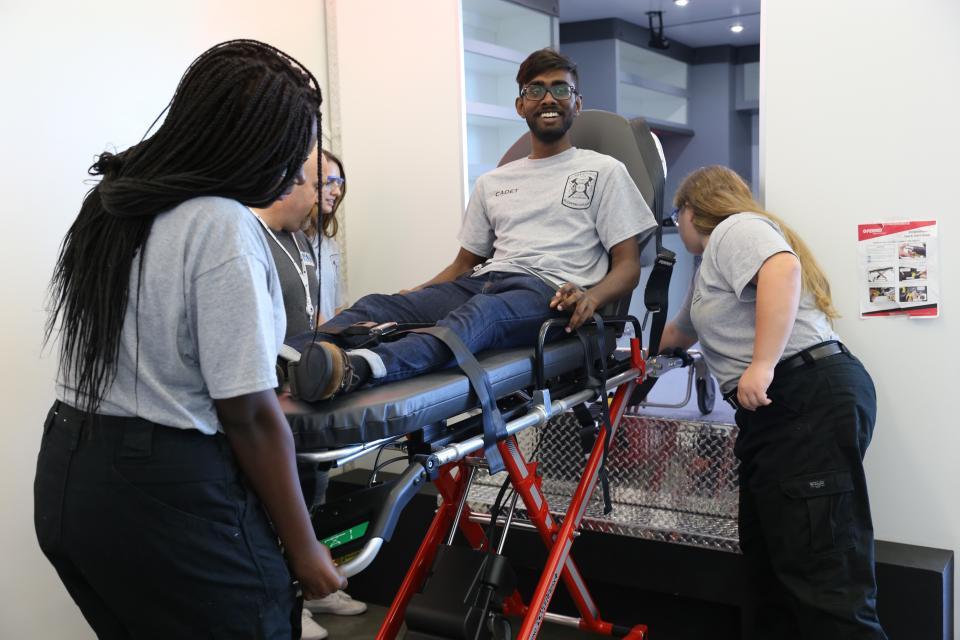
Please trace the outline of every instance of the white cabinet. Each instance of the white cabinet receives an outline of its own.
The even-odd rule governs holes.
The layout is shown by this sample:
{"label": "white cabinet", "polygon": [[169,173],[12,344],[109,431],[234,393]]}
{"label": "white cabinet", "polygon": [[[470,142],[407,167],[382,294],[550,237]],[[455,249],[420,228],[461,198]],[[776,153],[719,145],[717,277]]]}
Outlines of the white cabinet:
{"label": "white cabinet", "polygon": [[526,123],[516,114],[514,103],[519,91],[515,78],[520,64],[531,52],[544,47],[555,47],[558,39],[558,24],[556,16],[538,11],[506,0],[462,0],[461,8],[464,55],[464,81],[467,137],[466,141],[468,193],[472,191],[477,177],[495,167],[505,151],[527,130]]}
{"label": "white cabinet", "polygon": [[629,118],[639,116],[656,121],[662,121],[675,125],[684,126],[688,124],[688,64],[631,44],[617,40],[616,45],[619,71],[618,84],[619,102],[617,111]]}

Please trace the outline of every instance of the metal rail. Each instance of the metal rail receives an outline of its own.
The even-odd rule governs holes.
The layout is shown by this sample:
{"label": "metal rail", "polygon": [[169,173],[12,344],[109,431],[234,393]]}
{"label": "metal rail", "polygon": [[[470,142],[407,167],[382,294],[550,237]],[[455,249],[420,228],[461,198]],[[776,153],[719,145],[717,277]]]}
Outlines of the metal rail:
{"label": "metal rail", "polygon": [[[587,389],[577,392],[559,400],[549,401],[549,395],[544,395],[550,404],[535,404],[526,415],[508,422],[506,426],[507,435],[512,436],[526,429],[544,424],[554,415],[568,410],[577,405],[595,397],[595,391]],[[483,448],[483,436],[475,436],[463,442],[449,445],[439,450],[429,457],[426,463],[429,471],[464,458],[470,454]],[[377,555],[383,543],[383,538],[370,538],[356,557],[340,566],[340,570],[348,577],[355,575],[367,567]],[[607,379],[607,390],[613,389],[623,384],[636,379],[640,374],[639,369],[630,369]]]}

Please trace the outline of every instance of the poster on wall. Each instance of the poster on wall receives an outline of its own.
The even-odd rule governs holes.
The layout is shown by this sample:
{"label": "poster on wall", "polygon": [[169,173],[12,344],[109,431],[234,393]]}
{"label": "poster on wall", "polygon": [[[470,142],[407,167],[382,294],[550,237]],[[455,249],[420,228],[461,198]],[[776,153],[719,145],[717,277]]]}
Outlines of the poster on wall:
{"label": "poster on wall", "polygon": [[920,318],[934,318],[939,316],[938,229],[936,220],[867,223],[858,225],[859,277],[861,281],[860,318],[902,315]]}

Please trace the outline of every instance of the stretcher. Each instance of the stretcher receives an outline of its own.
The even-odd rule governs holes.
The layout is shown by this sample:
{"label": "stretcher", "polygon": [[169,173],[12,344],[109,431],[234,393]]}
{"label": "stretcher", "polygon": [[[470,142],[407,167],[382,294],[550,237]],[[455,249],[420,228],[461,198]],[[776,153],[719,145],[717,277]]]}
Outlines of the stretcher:
{"label": "stretcher", "polygon": [[[401,512],[426,481],[434,483],[441,498],[436,514],[376,637],[395,638],[406,623],[406,638],[510,638],[510,619],[521,618],[517,638],[536,638],[545,620],[611,636],[638,639],[648,637],[646,625],[618,625],[604,620],[569,552],[596,485],[604,485],[606,455],[627,406],[638,402],[637,391],[648,385],[647,372],[661,373],[683,365],[677,358],[649,358],[641,347],[641,323],[625,314],[629,299],[607,309],[575,337],[549,342],[546,338],[567,320],[547,320],[532,348],[491,351],[475,356],[486,382],[483,386],[460,370],[450,369],[359,391],[315,405],[284,395],[280,399],[293,433],[299,458],[333,467],[388,448],[400,451],[406,469],[393,481],[368,487],[320,508],[313,519],[318,537],[328,546],[348,578],[367,568],[394,531]],[[580,439],[588,461],[562,522],[550,513],[535,463],[524,459],[515,435],[569,410],[576,414],[581,426]],[[613,114],[586,111],[571,130],[575,145],[607,153],[623,161],[653,210],[660,214],[663,182],[659,155],[643,120],[627,121]],[[525,527],[537,531],[549,554],[534,592],[525,600],[517,590],[511,566],[501,553],[519,501],[530,518]],[[501,499],[509,486],[513,490],[509,506],[498,501],[489,515],[471,513],[466,499],[478,468],[492,465],[495,456],[506,474]],[[550,613],[547,608],[559,582],[567,588],[580,614],[575,618]],[[647,307],[661,328],[666,311],[666,290],[651,296],[648,285]],[[666,277],[650,278],[655,287],[669,282],[670,255],[662,253],[658,228],[654,265],[667,266]],[[491,440],[490,413],[502,421],[495,440]],[[504,159],[526,154],[522,138]],[[629,334],[618,349],[617,340],[629,326]],[[453,544],[458,530],[467,544]],[[656,352],[654,335],[649,353]]]}

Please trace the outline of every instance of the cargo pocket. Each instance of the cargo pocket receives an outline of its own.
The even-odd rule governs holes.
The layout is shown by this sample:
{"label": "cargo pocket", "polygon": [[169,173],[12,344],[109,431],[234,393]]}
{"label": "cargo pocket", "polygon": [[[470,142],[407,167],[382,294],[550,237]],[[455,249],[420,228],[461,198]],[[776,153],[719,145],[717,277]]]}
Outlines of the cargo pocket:
{"label": "cargo pocket", "polygon": [[853,485],[851,473],[844,471],[813,474],[781,481],[781,489],[786,498],[784,513],[784,535],[796,548],[805,549],[814,554],[828,553],[853,546],[854,540],[852,533],[852,499]]}

